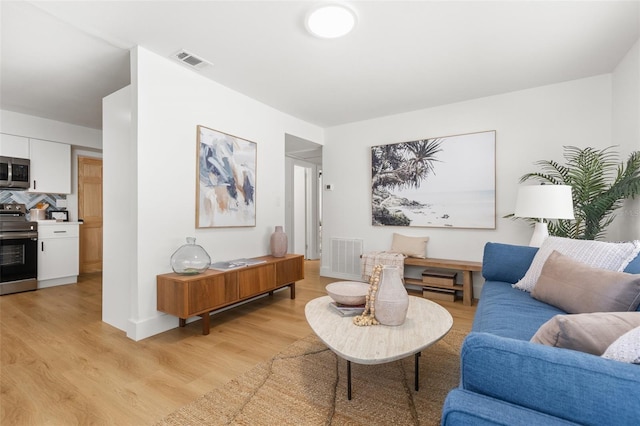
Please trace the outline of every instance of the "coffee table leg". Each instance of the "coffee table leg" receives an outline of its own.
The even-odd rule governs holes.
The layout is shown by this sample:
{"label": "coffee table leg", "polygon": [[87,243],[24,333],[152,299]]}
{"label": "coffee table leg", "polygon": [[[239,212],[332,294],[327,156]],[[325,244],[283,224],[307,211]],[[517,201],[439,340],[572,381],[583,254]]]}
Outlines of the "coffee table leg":
{"label": "coffee table leg", "polygon": [[419,357],[421,356],[421,352],[419,352],[415,354],[415,367],[414,372],[415,370],[415,391],[418,391],[419,389]]}
{"label": "coffee table leg", "polygon": [[351,375],[351,362],[347,360],[347,394],[348,400],[352,400],[352,395],[351,388],[352,390]]}

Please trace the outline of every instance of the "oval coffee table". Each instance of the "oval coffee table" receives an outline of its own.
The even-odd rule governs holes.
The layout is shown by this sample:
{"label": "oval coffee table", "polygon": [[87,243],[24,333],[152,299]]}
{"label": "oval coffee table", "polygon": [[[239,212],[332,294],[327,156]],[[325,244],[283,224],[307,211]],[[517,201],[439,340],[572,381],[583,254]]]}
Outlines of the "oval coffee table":
{"label": "oval coffee table", "polygon": [[305,316],[314,333],[338,356],[347,360],[347,397],[351,400],[351,362],[359,364],[382,364],[415,355],[415,390],[419,390],[419,376],[418,361],[421,351],[435,343],[447,334],[453,325],[453,318],[445,308],[429,300],[410,295],[407,317],[403,325],[397,326],[374,325],[361,327],[353,324],[353,316],[342,316],[330,306],[332,300],[328,295],[311,300],[305,307]]}

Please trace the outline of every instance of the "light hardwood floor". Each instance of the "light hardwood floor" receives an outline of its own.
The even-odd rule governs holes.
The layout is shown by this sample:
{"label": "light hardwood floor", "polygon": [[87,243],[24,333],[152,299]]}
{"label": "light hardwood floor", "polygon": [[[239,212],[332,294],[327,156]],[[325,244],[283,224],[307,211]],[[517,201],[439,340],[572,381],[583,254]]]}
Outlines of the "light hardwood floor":
{"label": "light hardwood floor", "polygon": [[[337,280],[319,276],[319,261],[306,261],[305,266],[305,279],[296,285],[296,300],[290,300],[288,289],[212,316],[209,336],[201,335],[201,320],[137,342],[128,339],[123,332],[101,322],[101,276],[97,274],[81,275],[78,284],[55,287],[0,297],[0,339],[1,353],[0,376],[0,425],[147,425],[155,423],[171,412],[246,371],[258,363],[268,359],[291,343],[312,333],[304,317],[304,306],[310,300],[325,294],[324,285]],[[470,329],[475,307],[465,307],[460,303],[439,302],[451,312],[454,318],[454,328],[465,331]]]}

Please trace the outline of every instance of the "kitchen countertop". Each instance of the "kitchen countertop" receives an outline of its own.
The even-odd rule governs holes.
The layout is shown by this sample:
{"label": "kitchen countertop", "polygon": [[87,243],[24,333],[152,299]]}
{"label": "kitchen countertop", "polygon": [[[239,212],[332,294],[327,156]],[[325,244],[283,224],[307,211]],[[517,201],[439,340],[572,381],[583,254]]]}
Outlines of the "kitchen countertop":
{"label": "kitchen countertop", "polygon": [[35,221],[41,226],[43,225],[47,226],[52,225],[78,225],[82,224],[82,222],[72,221],[66,222],[62,221],[50,220],[39,220]]}

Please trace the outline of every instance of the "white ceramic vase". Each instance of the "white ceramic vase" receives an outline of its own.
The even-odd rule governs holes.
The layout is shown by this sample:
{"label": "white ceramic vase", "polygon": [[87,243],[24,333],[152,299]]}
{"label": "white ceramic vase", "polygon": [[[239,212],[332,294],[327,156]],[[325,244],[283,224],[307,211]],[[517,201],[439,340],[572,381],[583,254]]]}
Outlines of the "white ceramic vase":
{"label": "white ceramic vase", "polygon": [[288,244],[288,238],[286,234],[283,230],[283,226],[276,226],[274,232],[270,238],[270,247],[271,255],[275,257],[284,257],[287,252]]}
{"label": "white ceramic vase", "polygon": [[402,325],[406,318],[409,301],[409,296],[400,277],[400,268],[396,266],[383,266],[380,277],[379,286],[374,305],[375,309],[375,317],[381,325],[394,326]]}

